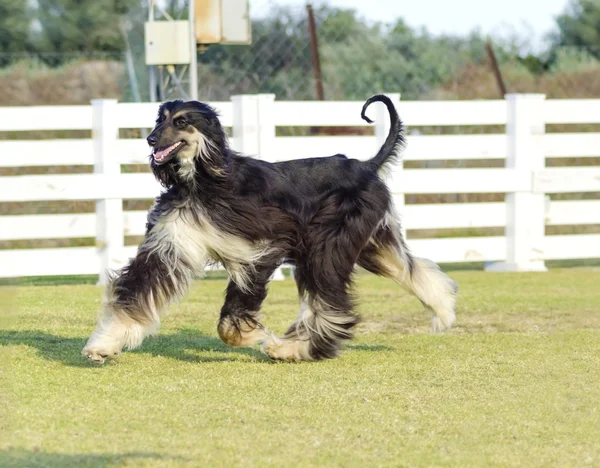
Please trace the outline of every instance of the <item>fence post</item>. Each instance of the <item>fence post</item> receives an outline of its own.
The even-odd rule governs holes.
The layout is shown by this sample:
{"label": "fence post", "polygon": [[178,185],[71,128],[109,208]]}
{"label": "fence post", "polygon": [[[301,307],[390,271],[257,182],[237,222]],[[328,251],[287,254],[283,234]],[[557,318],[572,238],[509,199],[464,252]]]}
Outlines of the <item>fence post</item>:
{"label": "fence post", "polygon": [[[275,94],[260,94],[258,95],[235,95],[231,97],[233,105],[233,148],[245,155],[274,162],[273,146],[275,137],[275,123],[274,108]],[[272,275],[271,280],[281,280],[286,279],[280,266]]]}
{"label": "fence post", "polygon": [[275,116],[275,94],[259,94],[257,97],[257,103],[258,121],[259,125],[258,130],[259,150],[258,157],[263,160],[274,162],[276,161],[276,156],[274,149],[276,133]]}
{"label": "fence post", "polygon": [[[383,104],[377,104],[373,106],[376,110],[375,117],[375,133],[377,144],[377,150],[383,145],[390,131],[390,123],[389,112]],[[404,193],[393,193],[394,208],[397,216],[401,219],[402,215],[404,213],[405,197]],[[389,178],[393,180],[400,177],[403,169],[403,161],[400,159],[388,169]],[[401,96],[401,93],[385,93],[385,95],[391,99],[397,109],[399,108]],[[401,220],[401,230],[404,237],[406,237],[406,231],[404,224]]]}
{"label": "fence post", "polygon": [[233,125],[232,132],[233,146],[235,150],[240,152],[247,156],[258,157],[260,148],[259,133],[258,110],[258,97],[255,95],[235,95],[231,97],[233,108]]}
{"label": "fence post", "polygon": [[[544,261],[545,201],[545,194],[533,193],[533,186],[527,191],[506,194],[506,224],[505,233],[507,249],[506,254],[506,261],[486,265],[486,271],[547,271]],[[544,106],[545,94],[506,94],[508,112],[506,129],[508,145],[507,152],[506,167],[517,171],[533,182],[533,172],[545,168],[545,157],[539,136],[545,133]]]}
{"label": "fence post", "polygon": [[[124,235],[122,199],[104,199],[96,201],[96,244],[98,248],[100,259],[100,267],[99,284],[106,284],[110,270],[120,268],[123,264]],[[92,107],[92,136],[94,148],[94,174],[109,176],[114,176],[120,174],[120,162],[117,155],[116,144],[118,136],[117,113],[117,100],[109,99],[97,99],[91,101]]]}
{"label": "fence post", "polygon": [[[276,162],[276,155],[274,149],[276,133],[275,116],[275,111],[274,107],[275,99],[275,94],[257,94],[258,130],[258,146],[259,148],[258,157],[263,160],[270,162]],[[271,280],[284,280],[285,278],[281,267],[278,267],[271,277]]]}

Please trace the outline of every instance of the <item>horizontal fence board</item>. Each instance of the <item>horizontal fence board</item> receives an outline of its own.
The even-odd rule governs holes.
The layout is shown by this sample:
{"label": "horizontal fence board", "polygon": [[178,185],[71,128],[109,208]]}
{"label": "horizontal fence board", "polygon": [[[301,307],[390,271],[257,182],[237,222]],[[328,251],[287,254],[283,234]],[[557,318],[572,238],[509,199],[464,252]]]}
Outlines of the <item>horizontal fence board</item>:
{"label": "horizontal fence board", "polygon": [[571,200],[569,201],[551,201],[549,205],[549,210],[546,216],[546,225],[573,225],[600,224],[600,200]]}
{"label": "horizontal fence board", "polygon": [[[118,124],[119,128],[153,128],[157,119],[160,103],[118,103],[117,107],[118,111]],[[215,108],[220,115],[221,124],[226,127],[232,126],[233,118],[233,106],[231,102],[212,102],[208,103]]]}
{"label": "horizontal fence board", "polygon": [[147,211],[124,211],[124,234],[127,236],[136,236],[145,234],[147,218]]}
{"label": "horizontal fence board", "polygon": [[116,149],[119,161],[123,164],[140,164],[149,165],[150,157],[152,151],[145,139],[119,139],[116,145]]}
{"label": "horizontal fence board", "polygon": [[[506,154],[506,135],[409,135],[407,146],[403,153],[403,160],[505,159]],[[12,140],[0,141],[0,167],[54,166],[67,165],[94,165],[93,140],[60,139],[62,140]],[[275,161],[283,161],[307,157],[327,156],[340,153],[363,160],[372,156],[379,149],[374,136],[314,136],[312,137],[276,137],[272,151]],[[600,157],[600,133],[560,133],[543,135],[542,140],[546,157]],[[145,139],[120,139],[115,146],[122,164],[147,164],[150,150]]]}
{"label": "horizontal fence board", "polygon": [[[506,155],[506,135],[408,135],[408,144],[402,154],[402,159],[406,161],[411,160],[504,159]],[[372,136],[304,136],[300,137],[279,137],[275,139],[274,147],[272,152],[274,161],[284,161],[310,157],[328,156],[340,153],[350,157],[365,160],[374,156],[379,148],[376,138]]]}
{"label": "horizontal fence board", "polygon": [[588,167],[584,168],[549,168],[538,171],[534,174],[533,181],[533,191],[539,193],[558,193],[581,192],[600,192],[600,168],[596,167]]}
{"label": "horizontal fence board", "polygon": [[544,258],[548,260],[584,259],[589,258],[600,258],[600,234],[582,234],[580,235],[567,235],[545,236],[544,241],[545,245]]}
{"label": "horizontal fence board", "polygon": [[407,135],[407,145],[403,157],[404,160],[437,160],[506,159],[507,138],[505,134],[484,134],[482,135]]}
{"label": "horizontal fence board", "polygon": [[150,173],[138,173],[136,174],[121,174],[117,176],[110,176],[91,174],[81,174],[65,175],[0,177],[0,200],[7,202],[46,201],[53,200],[92,200],[116,198],[135,199],[154,198],[160,194],[162,188]]}
{"label": "horizontal fence board", "polygon": [[544,119],[547,124],[581,124],[600,123],[600,99],[551,99],[545,101],[544,108]]}
{"label": "horizontal fence board", "polygon": [[96,237],[96,217],[94,213],[86,213],[84,214],[53,214],[31,215],[14,215],[0,216],[0,240],[54,239]]}
{"label": "horizontal fence board", "polygon": [[503,100],[475,100],[453,101],[404,101],[400,100],[398,111],[402,120],[407,127],[422,126],[471,126],[504,125],[507,121],[507,103]]}
{"label": "horizontal fence board", "polygon": [[503,260],[506,255],[506,239],[503,237],[473,237],[469,238],[447,238],[425,239],[408,239],[408,245],[414,254],[420,257],[428,258],[437,263],[474,262]]}
{"label": "horizontal fence board", "polygon": [[279,137],[275,138],[272,152],[269,160],[276,162],[296,160],[301,158],[324,157],[331,156],[337,154],[343,154],[349,157],[365,160],[375,155],[377,151],[377,142],[375,136],[304,136],[300,137]]}
{"label": "horizontal fence board", "polygon": [[[282,126],[369,126],[375,124],[370,124],[363,120],[360,115],[364,102],[334,101],[275,101],[274,108],[275,126]],[[381,104],[373,104],[373,109],[368,110],[368,115],[374,116],[374,107]]]}
{"label": "horizontal fence board", "polygon": [[542,139],[543,151],[546,157],[600,157],[600,133],[553,133],[543,135]]}
{"label": "horizontal fence board", "polygon": [[[0,177],[0,200],[7,202],[15,202],[61,200],[93,200],[113,198],[154,198],[160,193],[161,187],[150,173],[138,173],[113,176],[90,174],[15,176]],[[523,174],[511,169],[412,169],[399,171],[399,175],[388,183],[393,192],[399,192],[419,194],[430,193],[491,193],[529,190],[531,183],[529,174]]]}
{"label": "horizontal fence board", "polygon": [[[455,204],[411,204],[405,205],[400,213],[403,227],[407,229],[437,229],[470,228],[502,227],[506,225],[506,203],[457,203]],[[550,201],[546,217],[546,225],[577,225],[600,224],[600,200],[577,200],[573,201]]]}
{"label": "horizontal fence board", "polygon": [[[408,144],[403,153],[403,160],[505,159],[506,154],[506,135],[439,135],[417,136],[408,136]],[[93,140],[65,140],[14,140],[0,141],[0,167],[56,166],[65,165],[94,165]],[[271,152],[275,161],[284,161],[307,157],[327,156],[339,153],[360,159],[367,159],[376,153],[378,146],[374,136],[324,136],[322,137],[279,137],[274,140],[274,146]],[[543,137],[544,150],[546,157],[600,157],[600,133],[580,134],[548,134]],[[150,151],[145,139],[119,139],[116,146],[121,164],[147,164]]]}
{"label": "horizontal fence board", "polygon": [[531,187],[531,174],[524,174],[512,169],[408,169],[395,172],[399,175],[390,179],[387,184],[394,193],[418,194],[459,193],[491,193],[521,191],[528,191]]}
{"label": "horizontal fence board", "polygon": [[57,275],[73,275],[96,274],[100,273],[100,257],[98,251],[95,247],[75,247],[73,248],[39,249],[28,249],[0,250],[0,277],[48,276]]}
{"label": "horizontal fence board", "polygon": [[440,229],[463,228],[479,228],[505,226],[506,212],[505,203],[458,203],[456,204],[408,204],[403,207],[400,215],[403,228],[408,229]]}
{"label": "horizontal fence board", "polygon": [[92,109],[91,105],[84,105],[72,106],[68,105],[66,106],[37,106],[15,107],[0,107],[0,131],[23,131],[27,132],[34,131],[57,130],[90,130],[92,127]]}
{"label": "horizontal fence board", "polygon": [[117,124],[119,128],[125,128],[129,129],[134,128],[144,128],[151,129],[155,126],[158,115],[158,110],[160,106],[160,103],[147,102],[143,103],[117,103]]}
{"label": "horizontal fence board", "polygon": [[[443,229],[504,227],[506,219],[505,203],[454,203],[452,204],[409,204],[404,206],[400,214],[403,226],[407,229]],[[69,238],[96,237],[96,218],[94,213],[76,214],[10,215],[0,217],[0,240],[62,239]],[[582,200],[580,201],[554,201],[549,204],[549,210],[546,216],[546,225],[575,225],[600,224],[600,200]],[[124,211],[124,236],[139,236],[145,234],[147,215],[147,211]]]}
{"label": "horizontal fence board", "polygon": [[32,140],[28,141],[12,140],[0,141],[0,167],[20,167],[43,166],[82,165],[94,165],[94,154],[93,141],[90,139],[61,139],[59,140]]}
{"label": "horizontal fence board", "polygon": [[[0,251],[0,277],[12,277],[99,274],[100,269],[99,251],[94,247],[77,247],[73,248],[47,249],[20,249]],[[454,238],[420,239],[409,240],[409,246],[416,255],[429,258],[438,263],[447,263],[497,261],[505,259],[506,242],[504,237],[473,237],[471,238]],[[550,236],[545,237],[545,246],[544,259],[548,260],[600,258],[600,234],[582,235]],[[137,246],[128,246],[123,249],[123,261],[134,256],[137,251]]]}
{"label": "horizontal fence board", "polygon": [[[483,101],[399,101],[398,112],[403,122],[408,126],[492,125],[499,124],[505,124],[507,119],[506,102],[502,100],[485,100]],[[370,124],[361,119],[360,114],[363,105],[363,101],[351,102],[327,101],[275,101],[275,126],[365,126]],[[366,113],[374,119],[374,108],[382,103],[374,103]]]}

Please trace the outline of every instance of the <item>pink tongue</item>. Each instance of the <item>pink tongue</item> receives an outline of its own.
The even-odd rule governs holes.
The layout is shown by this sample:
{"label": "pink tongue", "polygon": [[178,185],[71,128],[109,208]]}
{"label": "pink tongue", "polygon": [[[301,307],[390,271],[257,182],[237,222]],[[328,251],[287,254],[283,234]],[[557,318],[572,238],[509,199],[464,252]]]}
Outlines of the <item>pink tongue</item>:
{"label": "pink tongue", "polygon": [[167,157],[168,155],[179,143],[176,143],[166,148],[155,153],[154,156],[155,159],[160,161]]}

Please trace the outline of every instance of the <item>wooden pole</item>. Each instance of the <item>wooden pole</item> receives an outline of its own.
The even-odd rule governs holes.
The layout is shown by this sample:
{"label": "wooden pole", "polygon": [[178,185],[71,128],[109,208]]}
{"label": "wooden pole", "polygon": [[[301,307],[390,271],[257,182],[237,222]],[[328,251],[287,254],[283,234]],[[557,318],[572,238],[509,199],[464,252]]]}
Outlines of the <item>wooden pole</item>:
{"label": "wooden pole", "polygon": [[496,58],[493,48],[489,40],[485,45],[485,49],[489,59],[491,68],[492,68],[500,94],[500,98],[503,99],[507,93],[504,81],[498,64]]}
{"label": "wooden pole", "polygon": [[308,15],[309,30],[313,67],[315,78],[316,91],[318,100],[324,100],[324,94],[320,61],[317,34],[312,5],[309,2],[306,6]]}

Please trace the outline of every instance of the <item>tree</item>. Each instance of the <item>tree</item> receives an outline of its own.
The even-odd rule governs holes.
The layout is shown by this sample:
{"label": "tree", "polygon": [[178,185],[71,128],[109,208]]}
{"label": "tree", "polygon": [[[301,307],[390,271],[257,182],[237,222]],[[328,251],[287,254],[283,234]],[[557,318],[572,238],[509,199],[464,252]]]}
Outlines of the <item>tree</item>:
{"label": "tree", "polygon": [[[92,2],[84,0],[38,0],[35,13],[40,29],[35,36],[33,41],[37,52],[41,54],[54,53],[58,55],[63,54],[81,53],[100,54],[121,54],[124,49],[124,41],[118,25],[120,18],[134,8],[142,8],[141,0],[96,0]],[[60,62],[60,56],[55,61]]]}
{"label": "tree", "polygon": [[600,60],[600,2],[597,0],[571,0],[564,13],[556,19],[558,31],[554,38],[554,44],[557,46],[575,46],[583,49]]}
{"label": "tree", "polygon": [[7,53],[17,53],[28,52],[30,48],[31,15],[30,8],[26,2],[22,0],[0,0],[0,52]]}

